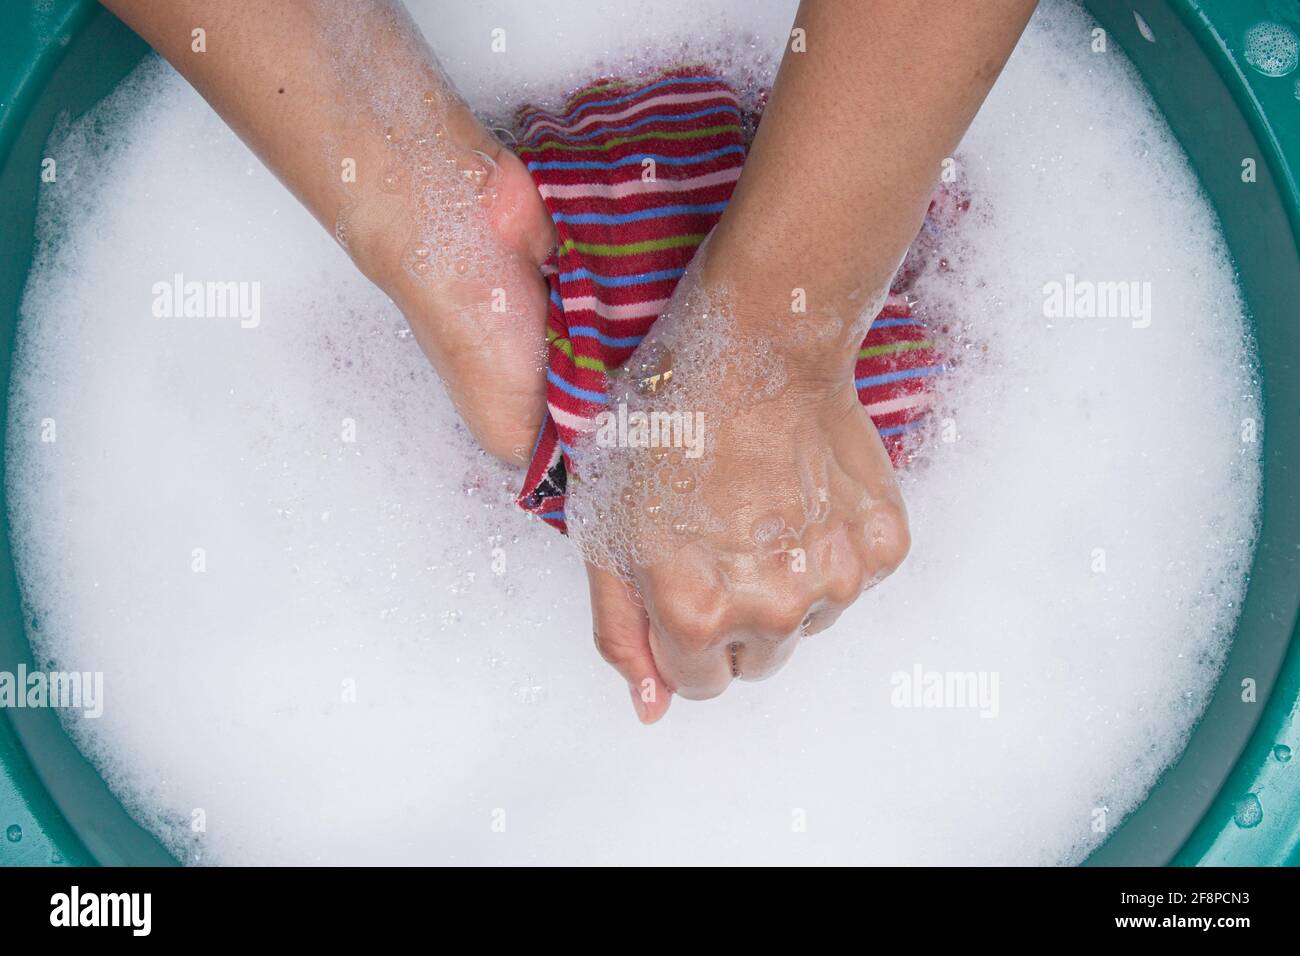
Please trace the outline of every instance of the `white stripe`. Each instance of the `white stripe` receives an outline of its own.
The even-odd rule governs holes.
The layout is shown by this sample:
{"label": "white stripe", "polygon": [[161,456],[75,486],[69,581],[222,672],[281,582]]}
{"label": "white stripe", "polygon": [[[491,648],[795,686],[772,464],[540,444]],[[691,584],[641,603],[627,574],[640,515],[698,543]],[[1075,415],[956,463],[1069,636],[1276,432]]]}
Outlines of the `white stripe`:
{"label": "white stripe", "polygon": [[602,318],[610,320],[626,320],[652,318],[657,317],[669,301],[664,299],[622,305],[605,303],[593,296],[577,296],[564,299],[564,309],[567,317],[573,312],[585,311],[594,312]]}
{"label": "white stripe", "polygon": [[639,175],[634,179],[617,183],[543,184],[538,188],[543,197],[549,199],[568,199],[591,198],[618,199],[641,194],[669,191],[691,191],[735,181],[740,177],[741,168],[736,166],[685,179],[658,179],[648,182],[642,180]]}
{"label": "white stripe", "polygon": [[867,412],[872,417],[906,410],[912,408],[920,408],[930,405],[932,401],[932,395],[927,391],[871,404],[865,407]]}
{"label": "white stripe", "polygon": [[718,99],[725,99],[738,106],[735,96],[726,91],[719,90],[690,93],[662,94],[633,105],[617,113],[591,114],[572,126],[566,126],[561,122],[545,119],[534,120],[522,138],[528,142],[540,128],[547,127],[566,133],[575,133],[594,123],[605,121],[612,122],[628,118],[648,108],[690,103]]}
{"label": "white stripe", "polygon": [[549,405],[550,414],[557,424],[570,430],[582,433],[590,433],[596,430],[596,425],[594,419],[577,416],[553,405]]}

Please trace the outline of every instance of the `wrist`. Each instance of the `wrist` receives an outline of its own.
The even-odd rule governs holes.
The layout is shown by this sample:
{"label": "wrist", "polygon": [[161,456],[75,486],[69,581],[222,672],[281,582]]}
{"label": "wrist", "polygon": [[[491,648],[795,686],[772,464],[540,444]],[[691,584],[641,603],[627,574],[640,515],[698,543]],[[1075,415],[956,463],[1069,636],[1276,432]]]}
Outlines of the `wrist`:
{"label": "wrist", "polygon": [[482,127],[463,103],[455,100],[428,115],[417,126],[369,130],[364,145],[356,144],[356,181],[344,184],[336,197],[333,233],[361,272],[392,296],[433,279],[455,277],[454,261],[442,262],[451,245],[433,242],[435,236],[445,232],[473,234],[487,222],[501,145]]}
{"label": "wrist", "polygon": [[739,335],[762,341],[783,365],[787,390],[799,393],[826,394],[852,388],[854,364],[863,339],[887,292],[887,280],[876,294],[867,294],[828,279],[818,268],[800,269],[796,262],[758,262],[731,233],[714,231],[701,251],[701,280],[709,287],[724,291]]}

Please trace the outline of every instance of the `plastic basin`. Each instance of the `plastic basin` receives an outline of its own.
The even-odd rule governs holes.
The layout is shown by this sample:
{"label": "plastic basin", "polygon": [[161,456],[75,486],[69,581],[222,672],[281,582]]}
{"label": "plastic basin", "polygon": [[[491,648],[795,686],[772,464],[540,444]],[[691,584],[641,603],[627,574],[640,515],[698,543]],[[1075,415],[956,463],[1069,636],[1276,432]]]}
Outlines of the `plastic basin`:
{"label": "plastic basin", "polygon": [[[1272,77],[1251,67],[1244,53],[1246,31],[1261,20],[1281,23],[1300,35],[1300,5],[1292,0],[1099,0],[1086,4],[1108,35],[1132,59],[1184,148],[1222,222],[1257,339],[1264,400],[1262,525],[1235,639],[1217,690],[1180,759],[1163,774],[1147,798],[1088,860],[1093,864],[1197,864],[1272,865],[1300,863],[1300,759],[1290,764],[1274,756],[1279,744],[1300,751],[1300,634],[1296,625],[1300,592],[1300,368],[1300,192],[1300,70]],[[43,145],[58,114],[80,115],[105,96],[149,50],[138,38],[92,0],[54,0],[40,5],[9,4],[0,9],[0,381],[6,396],[20,298],[30,266]],[[68,737],[51,709],[0,709],[0,864],[165,864],[175,862],[151,835],[134,822]],[[0,672],[34,668],[13,565],[7,516],[0,513]],[[1242,181],[1245,159],[1255,159],[1255,182]],[[1243,800],[1257,800],[1264,814],[1242,814]],[[1254,701],[1243,700],[1243,682],[1254,681]]]}

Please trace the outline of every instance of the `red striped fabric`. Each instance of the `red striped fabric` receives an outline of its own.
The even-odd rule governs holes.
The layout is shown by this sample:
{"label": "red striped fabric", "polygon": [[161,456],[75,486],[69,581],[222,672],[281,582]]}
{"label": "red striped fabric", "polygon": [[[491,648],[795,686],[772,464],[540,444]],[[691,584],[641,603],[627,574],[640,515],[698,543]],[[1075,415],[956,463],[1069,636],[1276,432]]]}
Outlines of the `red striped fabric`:
{"label": "red striped fabric", "polygon": [[[725,81],[698,70],[681,69],[633,86],[607,81],[574,94],[560,113],[526,109],[517,115],[518,153],[527,165],[556,224],[559,244],[544,268],[549,283],[547,415],[527,471],[518,503],[564,533],[564,502],[571,447],[592,429],[595,416],[604,409],[606,374],[626,361],[658,316],[700,243],[721,216],[745,161],[745,131],[756,119],[743,116],[740,101]],[[874,420],[896,467],[906,455],[911,434],[929,411],[929,381],[944,368],[927,332],[896,287],[864,341],[854,372],[859,396]],[[931,203],[931,220],[955,207],[951,201]]]}

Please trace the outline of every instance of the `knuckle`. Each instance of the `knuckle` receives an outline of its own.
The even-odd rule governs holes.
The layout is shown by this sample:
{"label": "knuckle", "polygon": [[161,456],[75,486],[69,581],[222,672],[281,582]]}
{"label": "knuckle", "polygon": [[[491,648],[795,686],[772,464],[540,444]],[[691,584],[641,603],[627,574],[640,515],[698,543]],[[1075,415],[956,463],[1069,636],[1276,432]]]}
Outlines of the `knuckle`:
{"label": "knuckle", "polygon": [[686,575],[675,575],[657,582],[654,595],[655,617],[665,635],[690,650],[703,650],[718,642],[721,636],[725,601],[720,589],[700,578]]}
{"label": "knuckle", "polygon": [[849,605],[859,597],[865,588],[871,575],[867,560],[856,552],[836,562],[828,570],[825,582],[825,594],[827,601],[832,605],[841,607]]}
{"label": "knuckle", "polygon": [[892,503],[875,509],[868,519],[866,525],[867,544],[870,556],[870,570],[873,577],[890,573],[902,564],[910,549],[911,539],[906,514],[901,505]]}
{"label": "knuckle", "polygon": [[682,606],[671,600],[660,608],[659,621],[666,634],[673,640],[688,650],[699,651],[707,649],[717,642],[719,634],[715,615],[701,613],[696,609]]}
{"label": "knuckle", "polygon": [[775,593],[770,595],[759,611],[762,630],[783,640],[793,636],[800,630],[808,614],[812,602],[805,594],[796,593]]}
{"label": "knuckle", "polygon": [[620,654],[617,646],[599,627],[593,630],[594,644],[598,654],[607,664],[613,665],[619,662]]}

